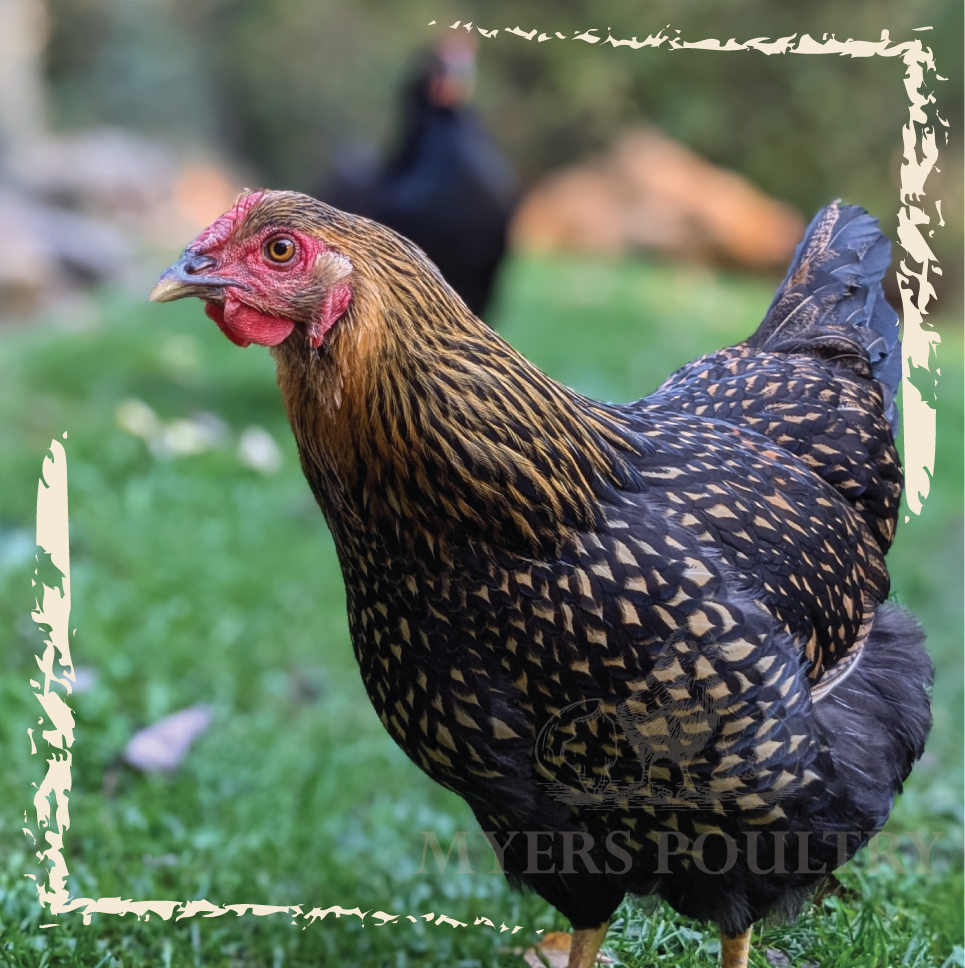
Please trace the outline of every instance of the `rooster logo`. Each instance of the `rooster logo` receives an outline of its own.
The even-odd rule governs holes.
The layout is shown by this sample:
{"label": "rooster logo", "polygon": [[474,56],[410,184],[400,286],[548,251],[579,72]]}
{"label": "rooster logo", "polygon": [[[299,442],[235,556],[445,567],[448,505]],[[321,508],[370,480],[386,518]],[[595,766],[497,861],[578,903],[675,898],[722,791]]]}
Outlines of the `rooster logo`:
{"label": "rooster logo", "polygon": [[[721,790],[704,755],[727,717],[733,698],[722,677],[715,673],[698,678],[692,673],[697,655],[711,658],[717,647],[716,641],[698,644],[684,632],[678,630],[665,642],[658,659],[642,685],[625,700],[610,706],[601,698],[585,699],[566,706],[545,723],[537,738],[535,753],[538,772],[548,781],[545,786],[552,797],[566,803],[605,806],[628,801],[635,805],[708,807],[713,801],[761,786],[762,777],[748,764],[737,773],[730,790]],[[612,751],[605,759],[589,763],[585,755],[587,748]],[[587,734],[594,736],[592,747],[587,744]],[[632,750],[634,758],[620,754]],[[783,769],[794,769],[785,761]],[[767,790],[757,792],[765,798]]]}
{"label": "rooster logo", "polygon": [[[563,708],[546,722],[537,737],[535,752],[538,772],[548,781],[546,785],[551,795],[565,803],[606,803],[609,794],[614,792],[612,773],[619,760],[618,746],[621,729],[618,719],[606,712],[603,699],[589,699],[572,703]],[[578,738],[581,728],[592,723],[596,724],[596,734],[604,748],[612,749],[613,753],[604,761],[598,773],[591,772],[582,755],[584,747]]]}

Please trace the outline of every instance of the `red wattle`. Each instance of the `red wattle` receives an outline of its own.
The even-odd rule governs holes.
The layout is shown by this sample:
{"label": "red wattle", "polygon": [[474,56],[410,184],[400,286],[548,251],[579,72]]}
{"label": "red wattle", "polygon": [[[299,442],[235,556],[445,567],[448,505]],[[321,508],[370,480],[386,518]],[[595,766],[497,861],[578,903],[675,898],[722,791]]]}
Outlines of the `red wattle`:
{"label": "red wattle", "polygon": [[224,307],[214,303],[205,303],[204,307],[204,311],[208,317],[215,321],[219,328],[230,341],[243,348],[250,345],[250,341],[242,339],[234,335],[225,322]]}
{"label": "red wattle", "polygon": [[251,308],[229,294],[219,320],[218,316],[208,312],[229,339],[237,345],[244,346],[254,343],[265,346],[275,346],[288,337],[294,328],[294,324],[291,320],[275,317]]}

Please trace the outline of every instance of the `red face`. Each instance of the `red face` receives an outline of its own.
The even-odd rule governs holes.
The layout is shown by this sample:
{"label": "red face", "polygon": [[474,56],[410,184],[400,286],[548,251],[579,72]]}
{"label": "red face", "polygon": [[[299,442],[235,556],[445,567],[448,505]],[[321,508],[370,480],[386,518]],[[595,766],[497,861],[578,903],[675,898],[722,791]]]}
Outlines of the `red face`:
{"label": "red face", "polygon": [[273,347],[288,338],[301,323],[312,346],[319,347],[328,331],[347,309],[353,294],[347,279],[351,272],[351,262],[313,235],[281,225],[268,225],[251,233],[244,230],[247,218],[265,196],[258,191],[242,197],[231,211],[217,219],[189,245],[179,261],[164,273],[150,297],[157,302],[197,295],[205,301],[205,312],[237,346],[247,346],[253,343]]}

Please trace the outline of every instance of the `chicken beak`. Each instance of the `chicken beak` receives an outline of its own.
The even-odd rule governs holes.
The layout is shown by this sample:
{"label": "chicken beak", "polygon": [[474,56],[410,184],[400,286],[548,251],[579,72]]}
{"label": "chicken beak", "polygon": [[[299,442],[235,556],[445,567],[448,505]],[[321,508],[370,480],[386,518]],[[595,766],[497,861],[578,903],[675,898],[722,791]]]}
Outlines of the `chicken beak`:
{"label": "chicken beak", "polygon": [[216,265],[216,260],[210,256],[197,254],[188,250],[180,259],[162,274],[159,281],[150,294],[149,301],[165,302],[187,297],[197,297],[205,299],[221,299],[223,286],[233,286],[245,289],[249,287],[240,284],[235,280],[204,274]]}

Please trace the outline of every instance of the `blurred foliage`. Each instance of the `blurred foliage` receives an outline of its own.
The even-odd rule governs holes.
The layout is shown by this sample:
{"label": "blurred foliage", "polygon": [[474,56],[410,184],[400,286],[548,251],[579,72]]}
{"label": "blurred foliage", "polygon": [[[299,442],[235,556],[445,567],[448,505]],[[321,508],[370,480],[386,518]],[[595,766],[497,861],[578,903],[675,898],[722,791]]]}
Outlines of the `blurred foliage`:
{"label": "blurred foliage", "polygon": [[[478,105],[525,179],[604,146],[624,127],[648,118],[716,163],[741,171],[768,192],[810,214],[833,197],[848,197],[882,216],[883,227],[894,237],[902,126],[909,115],[899,58],[773,55],[604,46],[554,38],[544,43],[505,33],[514,26],[568,36],[595,26],[603,38],[643,38],[665,27],[689,40],[802,35],[877,40],[885,28],[896,42],[917,38],[934,49],[939,73],[949,80],[932,82],[943,118],[962,117],[962,5],[952,0],[860,0],[850,3],[740,0],[711,5],[703,0],[656,0],[643,7],[633,0],[609,0],[604,9],[585,0],[467,0],[463,2],[362,0],[353,4],[322,0],[49,0],[52,27],[49,60],[57,119],[66,126],[101,121],[123,122],[187,140],[208,139],[255,164],[257,175],[273,185],[318,191],[337,149],[350,143],[384,146],[394,138],[398,87],[418,52],[457,20],[500,31],[493,39],[480,38]],[[961,210],[961,130],[953,124],[939,173],[929,183],[929,197],[943,199],[946,213]],[[951,262],[962,249],[959,221],[936,238],[939,259]]]}

